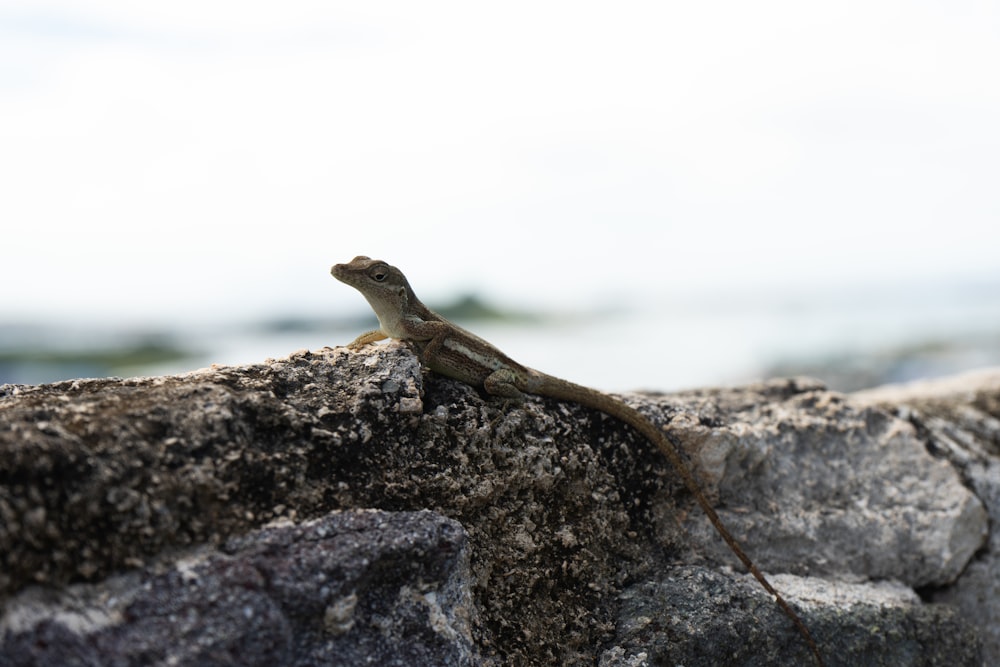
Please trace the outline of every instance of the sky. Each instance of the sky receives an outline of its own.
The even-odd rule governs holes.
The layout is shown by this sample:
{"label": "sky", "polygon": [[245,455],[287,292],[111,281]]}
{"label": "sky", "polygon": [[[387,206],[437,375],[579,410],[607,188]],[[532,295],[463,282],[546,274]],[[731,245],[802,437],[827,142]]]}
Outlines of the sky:
{"label": "sky", "polygon": [[1000,76],[1000,8],[992,2],[578,2],[281,2],[70,0],[0,1],[0,262],[0,320],[170,322],[361,310],[364,302],[329,276],[329,266],[361,254],[383,258],[402,268],[425,301],[477,290],[508,305],[569,309],[704,293],[801,291],[1000,279]]}

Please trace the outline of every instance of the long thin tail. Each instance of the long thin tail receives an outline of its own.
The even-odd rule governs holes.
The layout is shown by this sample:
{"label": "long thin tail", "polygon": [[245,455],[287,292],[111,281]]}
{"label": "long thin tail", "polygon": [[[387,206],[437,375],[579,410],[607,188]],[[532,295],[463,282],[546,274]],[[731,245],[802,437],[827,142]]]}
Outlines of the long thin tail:
{"label": "long thin tail", "polygon": [[539,373],[543,378],[544,393],[554,398],[570,400],[613,416],[628,424],[657,446],[680,475],[685,484],[714,527],[732,551],[792,621],[808,645],[818,665],[823,667],[824,663],[819,648],[805,624],[749,557],[725,526],[703,493],[701,486],[680,454],[680,446],[673,435],[660,429],[638,411],[622,401],[587,387],[560,380],[549,382],[549,377]]}

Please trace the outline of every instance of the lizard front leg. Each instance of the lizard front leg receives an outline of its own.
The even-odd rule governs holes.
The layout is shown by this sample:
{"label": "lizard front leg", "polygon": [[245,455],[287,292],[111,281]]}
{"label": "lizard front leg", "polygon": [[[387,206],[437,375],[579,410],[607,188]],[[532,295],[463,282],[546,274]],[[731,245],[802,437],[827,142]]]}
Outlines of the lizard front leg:
{"label": "lizard front leg", "polygon": [[420,351],[419,356],[421,363],[428,367],[433,367],[444,341],[448,336],[450,328],[444,322],[430,321],[423,321],[417,326],[410,325],[412,331],[408,339],[414,341],[426,340],[426,343],[418,347]]}
{"label": "lizard front leg", "polygon": [[348,349],[357,350],[366,345],[377,341],[385,339],[389,337],[379,329],[375,330],[369,331],[360,335],[353,341],[347,345]]}

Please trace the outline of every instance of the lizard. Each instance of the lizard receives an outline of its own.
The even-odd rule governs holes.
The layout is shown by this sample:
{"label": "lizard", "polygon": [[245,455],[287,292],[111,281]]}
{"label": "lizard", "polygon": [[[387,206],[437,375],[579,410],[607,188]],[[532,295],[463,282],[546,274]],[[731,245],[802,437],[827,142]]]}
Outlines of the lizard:
{"label": "lizard", "polygon": [[402,272],[384,261],[358,256],[348,263],[335,265],[330,269],[333,277],[358,290],[370,304],[379,321],[379,328],[360,335],[347,346],[356,350],[368,344],[389,338],[407,341],[417,350],[422,364],[434,372],[475,387],[482,387],[490,396],[519,401],[527,394],[574,402],[606,414],[632,427],[657,447],[667,459],[727,545],[791,620],[807,644],[818,665],[824,665],[819,648],[805,624],[749,557],[723,523],[680,453],[678,443],[668,432],[658,427],[636,409],[612,395],[540,372],[516,362],[490,343],[447,320],[424,305],[417,297]]}

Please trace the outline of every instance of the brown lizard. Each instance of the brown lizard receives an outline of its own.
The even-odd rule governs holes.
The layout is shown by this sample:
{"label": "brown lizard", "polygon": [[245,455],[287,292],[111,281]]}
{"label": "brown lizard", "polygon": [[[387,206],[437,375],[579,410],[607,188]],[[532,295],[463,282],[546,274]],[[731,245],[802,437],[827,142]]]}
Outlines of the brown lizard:
{"label": "brown lizard", "polygon": [[746,554],[723,524],[682,457],[672,436],[655,425],[634,408],[613,396],[529,368],[514,361],[488,342],[450,322],[425,306],[416,296],[402,272],[383,261],[357,256],[350,263],[333,265],[331,272],[335,278],[359,290],[373,308],[381,328],[359,335],[348,347],[357,349],[369,343],[389,338],[408,341],[417,349],[421,360],[430,370],[476,387],[482,387],[491,395],[509,399],[520,399],[526,393],[575,402],[614,417],[637,430],[664,454],[729,547],[793,622],[808,645],[818,664],[822,667],[823,661],[817,645],[804,623]]}

